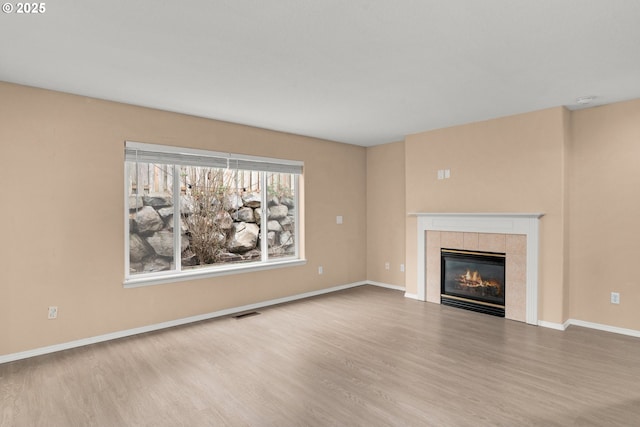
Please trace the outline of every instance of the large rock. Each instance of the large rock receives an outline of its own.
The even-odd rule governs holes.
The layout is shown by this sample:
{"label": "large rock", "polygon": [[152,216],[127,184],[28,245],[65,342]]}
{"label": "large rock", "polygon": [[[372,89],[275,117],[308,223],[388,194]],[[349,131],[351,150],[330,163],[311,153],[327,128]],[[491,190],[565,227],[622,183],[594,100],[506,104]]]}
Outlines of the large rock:
{"label": "large rock", "polygon": [[288,232],[289,231],[285,231],[279,234],[279,245],[285,247],[290,246],[294,244],[293,236],[292,233]]}
{"label": "large rock", "polygon": [[[179,221],[180,225],[180,230],[181,234],[183,234],[187,233],[188,229],[187,225],[182,217]],[[170,231],[174,231],[174,225],[173,216],[170,217],[166,219],[167,224],[166,229]]]}
{"label": "large rock", "polygon": [[268,198],[268,206],[280,205],[279,199],[277,196],[273,195]]}
{"label": "large rock", "polygon": [[218,228],[225,231],[230,230],[232,227],[234,222],[233,219],[229,213],[225,211],[221,211],[216,214],[215,220],[218,225]]}
{"label": "large rock", "polygon": [[262,209],[260,208],[255,208],[254,211],[254,216],[257,223],[261,223],[262,213]]}
{"label": "large rock", "polygon": [[234,211],[239,209],[244,206],[243,205],[242,197],[239,195],[234,193],[226,196],[225,195],[224,202],[224,209],[228,211]]}
{"label": "large rock", "polygon": [[235,253],[243,253],[255,248],[258,240],[259,228],[256,224],[241,222],[233,224],[233,235],[228,246],[228,251]]}
{"label": "large rock", "polygon": [[243,207],[237,211],[237,220],[241,222],[245,222],[252,223],[256,222],[253,209],[248,207]]}
{"label": "large rock", "polygon": [[280,199],[280,203],[287,206],[288,208],[292,209],[296,206],[295,205],[294,199],[293,199],[289,197],[281,197]]}
{"label": "large rock", "polygon": [[282,231],[283,227],[282,229],[281,223],[276,220],[269,220],[267,224],[267,230],[270,231],[275,231],[277,232]]}
{"label": "large rock", "polygon": [[130,195],[128,201],[129,205],[128,205],[130,210],[140,209],[144,206],[143,197],[139,195]]}
{"label": "large rock", "polygon": [[157,208],[172,206],[173,200],[172,202],[172,197],[170,194],[162,193],[152,193],[143,196],[144,204],[146,206],[151,206]]}
{"label": "large rock", "polygon": [[[156,254],[167,257],[173,257],[173,232],[167,231],[160,231],[155,233],[151,236],[146,239],[148,244],[153,248]],[[181,252],[187,248],[189,242],[187,237],[185,235],[181,235]]]}
{"label": "large rock", "polygon": [[140,210],[133,216],[133,220],[136,226],[136,230],[140,233],[145,233],[149,232],[158,231],[164,227],[164,223],[162,219],[155,209],[149,206],[146,206]]}
{"label": "large rock", "polygon": [[290,231],[294,231],[295,227],[294,217],[290,215],[285,218],[280,220],[279,223],[281,226],[283,230]]}
{"label": "large rock", "polygon": [[268,247],[273,247],[276,243],[276,239],[277,233],[274,231],[270,231],[267,233]]}
{"label": "large rock", "polygon": [[158,213],[161,217],[164,220],[168,219],[168,217],[173,216],[174,212],[174,211],[173,207],[164,207],[166,208],[161,208],[157,210]]}
{"label": "large rock", "polygon": [[152,254],[153,252],[149,246],[145,244],[144,240],[140,236],[136,234],[130,234],[129,245],[129,249],[130,261],[134,263],[138,263],[148,256]]}
{"label": "large rock", "polygon": [[245,207],[246,206],[252,208],[256,208],[261,206],[261,197],[260,193],[252,192],[248,192],[250,193],[245,193],[242,197],[243,202]]}
{"label": "large rock", "polygon": [[[163,220],[165,224],[165,228],[170,231],[173,231],[174,227],[174,222],[173,207],[169,207],[167,208],[162,208],[157,211]],[[182,215],[179,220],[181,234],[185,234],[188,230],[187,226]]]}
{"label": "large rock", "polygon": [[275,205],[269,207],[268,218],[270,220],[278,220],[286,218],[288,213],[288,209],[287,206],[283,205]]}
{"label": "large rock", "polygon": [[227,238],[226,234],[222,233],[223,232],[218,232],[213,236],[213,240],[216,245],[223,246]]}

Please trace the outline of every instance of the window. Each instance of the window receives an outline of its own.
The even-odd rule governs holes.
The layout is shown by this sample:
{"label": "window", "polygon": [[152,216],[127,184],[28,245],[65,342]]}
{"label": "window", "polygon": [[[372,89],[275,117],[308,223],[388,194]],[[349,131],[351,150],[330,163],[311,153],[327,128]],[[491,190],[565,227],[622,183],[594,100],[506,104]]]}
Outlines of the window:
{"label": "window", "polygon": [[167,282],[198,277],[298,264],[305,261],[300,259],[299,178],[302,172],[302,162],[213,152],[130,142],[125,143],[125,255],[125,285],[134,286]]}

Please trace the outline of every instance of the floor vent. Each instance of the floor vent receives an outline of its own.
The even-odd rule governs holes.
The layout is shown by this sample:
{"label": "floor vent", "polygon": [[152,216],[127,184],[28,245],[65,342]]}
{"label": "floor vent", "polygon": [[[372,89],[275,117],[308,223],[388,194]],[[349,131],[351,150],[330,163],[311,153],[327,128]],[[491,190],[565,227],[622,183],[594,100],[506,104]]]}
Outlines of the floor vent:
{"label": "floor vent", "polygon": [[262,314],[256,311],[251,311],[249,312],[245,312],[237,314],[233,316],[232,317],[236,319],[241,319]]}

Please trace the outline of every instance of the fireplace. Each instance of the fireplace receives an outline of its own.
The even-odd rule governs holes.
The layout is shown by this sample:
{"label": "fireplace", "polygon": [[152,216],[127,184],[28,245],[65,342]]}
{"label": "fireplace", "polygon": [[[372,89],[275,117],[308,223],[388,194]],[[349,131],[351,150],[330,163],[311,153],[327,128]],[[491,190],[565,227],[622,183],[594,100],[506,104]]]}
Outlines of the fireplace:
{"label": "fireplace", "polygon": [[441,304],[461,308],[501,317],[505,317],[505,253],[500,253],[441,248]]}
{"label": "fireplace", "polygon": [[[505,296],[505,318],[525,322],[532,325],[538,325],[538,310],[539,230],[542,213],[439,213],[417,212],[408,215],[415,218],[417,235],[416,260],[415,266],[411,265],[411,258],[407,258],[407,297],[436,304],[441,304],[441,248],[452,248],[473,251],[486,251],[506,254],[505,272],[508,289]],[[414,267],[416,274],[411,275]]]}

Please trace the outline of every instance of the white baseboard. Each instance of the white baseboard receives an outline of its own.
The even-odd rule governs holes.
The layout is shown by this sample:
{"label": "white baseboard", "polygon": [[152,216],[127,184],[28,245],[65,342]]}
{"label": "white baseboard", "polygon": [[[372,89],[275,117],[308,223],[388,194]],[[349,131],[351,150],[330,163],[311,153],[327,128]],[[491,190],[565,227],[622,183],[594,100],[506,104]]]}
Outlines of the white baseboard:
{"label": "white baseboard", "polygon": [[0,355],[0,364],[65,350],[84,346],[116,339],[191,323],[220,317],[227,316],[241,312],[255,310],[261,308],[316,296],[352,288],[368,284],[370,282],[364,281],[352,283],[290,296],[232,308],[226,309],[204,314],[160,323],[106,334],[73,341],[5,355]]}
{"label": "white baseboard", "polygon": [[617,327],[574,319],[569,319],[562,324],[551,322],[539,321],[537,326],[564,331],[570,326],[577,326],[619,334],[631,336],[640,338],[640,331],[631,329]]}
{"label": "white baseboard", "polygon": [[574,319],[569,319],[568,322],[572,325],[593,329],[609,332],[636,337],[640,338],[640,331],[631,329],[617,327],[601,324]]}
{"label": "white baseboard", "polygon": [[564,322],[563,324],[551,322],[544,321],[540,320],[539,322],[538,320],[538,326],[557,330],[561,331],[565,331],[569,325],[569,321]]}
{"label": "white baseboard", "polygon": [[417,294],[416,294],[405,292],[405,297],[408,298],[420,301],[423,301],[419,299]]}
{"label": "white baseboard", "polygon": [[405,287],[379,282],[368,280],[367,279],[366,283],[374,286],[401,291],[405,291]]}

